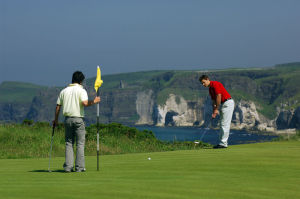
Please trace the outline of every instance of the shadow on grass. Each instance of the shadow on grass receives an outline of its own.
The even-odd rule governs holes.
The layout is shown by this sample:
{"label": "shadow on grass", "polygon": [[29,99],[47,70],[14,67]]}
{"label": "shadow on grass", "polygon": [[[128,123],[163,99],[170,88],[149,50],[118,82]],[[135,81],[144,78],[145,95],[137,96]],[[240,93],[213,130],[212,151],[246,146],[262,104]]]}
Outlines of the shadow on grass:
{"label": "shadow on grass", "polygon": [[43,172],[47,173],[54,172],[61,173],[65,173],[65,171],[61,169],[59,170],[50,170],[52,171],[46,170],[33,170],[28,172],[38,172],[39,174],[39,172],[43,173]]}

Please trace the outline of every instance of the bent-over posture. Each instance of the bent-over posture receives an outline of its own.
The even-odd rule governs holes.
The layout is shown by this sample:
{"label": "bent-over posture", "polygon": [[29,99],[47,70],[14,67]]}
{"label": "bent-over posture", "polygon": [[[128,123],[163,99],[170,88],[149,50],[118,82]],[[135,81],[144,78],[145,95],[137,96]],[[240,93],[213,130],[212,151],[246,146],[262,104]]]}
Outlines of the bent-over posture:
{"label": "bent-over posture", "polygon": [[[221,117],[221,125],[219,143],[218,145],[214,146],[214,148],[227,148],[228,146],[228,140],[230,131],[230,127],[233,113],[234,109],[234,101],[221,83],[217,81],[210,81],[209,77],[206,75],[202,75],[199,79],[199,80],[204,87],[209,87],[209,93],[211,97],[212,101],[213,108],[212,119],[216,118],[216,117],[219,113]],[[221,112],[220,114],[219,110],[220,108]]]}

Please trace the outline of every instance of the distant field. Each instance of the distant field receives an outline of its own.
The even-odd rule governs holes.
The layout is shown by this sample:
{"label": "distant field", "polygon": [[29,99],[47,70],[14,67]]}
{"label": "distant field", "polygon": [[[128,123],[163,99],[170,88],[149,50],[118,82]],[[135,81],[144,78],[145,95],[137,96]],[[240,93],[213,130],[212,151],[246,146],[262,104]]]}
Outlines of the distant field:
{"label": "distant field", "polygon": [[207,149],[166,152],[146,153],[119,155],[106,155],[100,157],[100,171],[96,172],[96,156],[86,157],[86,163],[87,173],[61,173],[64,158],[53,158],[52,163],[52,173],[47,173],[48,163],[48,158],[34,159],[0,159],[0,198],[10,199],[21,198],[54,198],[58,199],[75,198],[99,198],[104,199],[123,198],[134,199],[132,198],[165,199],[183,198],[190,199],[196,198],[215,199],[296,199],[300,198],[299,186],[300,182],[300,141],[291,141],[241,145],[219,150]]}
{"label": "distant field", "polygon": [[10,103],[14,102],[23,103],[27,103],[32,101],[33,97],[37,95],[39,91],[46,88],[46,87],[33,84],[29,83],[17,82],[4,82],[0,84],[0,103],[6,102],[10,102]]}

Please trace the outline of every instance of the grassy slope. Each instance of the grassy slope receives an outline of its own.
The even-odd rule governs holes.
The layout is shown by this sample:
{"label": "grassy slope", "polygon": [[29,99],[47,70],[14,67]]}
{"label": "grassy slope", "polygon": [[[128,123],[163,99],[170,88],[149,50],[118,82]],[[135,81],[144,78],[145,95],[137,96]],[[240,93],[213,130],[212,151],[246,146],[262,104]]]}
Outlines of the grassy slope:
{"label": "grassy slope", "polygon": [[[109,125],[100,124],[100,148],[101,154],[120,154],[129,153],[162,151],[183,150],[187,150],[194,149],[194,142],[182,142],[168,143],[162,142],[156,139],[152,132],[148,131],[138,131],[137,129],[128,127],[114,123],[108,124]],[[32,126],[16,125],[0,125],[0,159],[9,158],[43,158],[47,157],[49,152],[52,128],[46,123],[38,123]],[[53,149],[55,152],[55,156],[63,157],[65,153],[65,148],[64,129],[60,127],[55,129],[55,135],[53,141]],[[96,148],[96,126],[94,125],[86,128],[87,132],[86,137],[85,155],[96,155],[95,146]],[[195,148],[210,147],[210,144],[200,143]]]}
{"label": "grassy slope", "polygon": [[[225,150],[199,150],[133,154],[121,155],[108,155],[100,157],[100,171],[96,172],[96,157],[92,156],[86,158],[87,173],[60,173],[64,158],[56,158],[51,161],[53,173],[46,172],[48,165],[48,159],[0,159],[0,198],[12,199],[17,198],[55,198],[59,199],[74,198],[105,198],[109,199],[116,198],[151,198],[155,199],[162,198],[183,198],[230,199],[234,198],[249,199],[269,199],[286,198],[293,199],[300,198],[299,186],[300,182],[300,175],[299,171],[300,163],[300,142],[276,142],[233,146]],[[150,156],[152,160],[146,160]]]}
{"label": "grassy slope", "polygon": [[[134,88],[139,87],[147,81],[154,77],[155,76],[164,73],[164,71],[148,71],[144,72],[138,72],[126,73],[110,75],[106,75],[102,77],[103,79],[103,84],[101,88],[102,89],[106,90],[119,88],[121,79],[125,86],[125,87]],[[93,87],[95,79],[96,78],[91,78],[86,80],[88,85]]]}
{"label": "grassy slope", "polygon": [[4,82],[0,84],[0,102],[17,102],[26,103],[31,102],[34,96],[36,96],[39,91],[46,88],[46,87],[41,86],[33,84],[20,82]]}

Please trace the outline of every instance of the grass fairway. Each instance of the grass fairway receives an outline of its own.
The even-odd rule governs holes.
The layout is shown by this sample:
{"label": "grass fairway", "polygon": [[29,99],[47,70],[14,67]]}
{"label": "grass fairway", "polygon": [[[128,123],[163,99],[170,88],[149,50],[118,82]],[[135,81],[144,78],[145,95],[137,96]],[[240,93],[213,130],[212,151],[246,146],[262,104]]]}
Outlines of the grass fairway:
{"label": "grass fairway", "polygon": [[[300,141],[291,141],[289,142],[275,142],[232,146],[227,149],[208,149],[150,153],[143,153],[120,155],[108,155],[100,157],[100,171],[96,172],[96,157],[86,157],[87,173],[60,173],[64,158],[56,158],[52,159],[52,173],[45,172],[48,167],[48,159],[0,159],[0,198],[54,198],[58,199],[75,198],[81,199],[86,198],[129,198],[168,198],[172,199],[176,198],[235,199],[254,199],[267,198],[272,199],[281,198],[296,199],[300,198]],[[151,156],[151,160],[146,159]]]}

